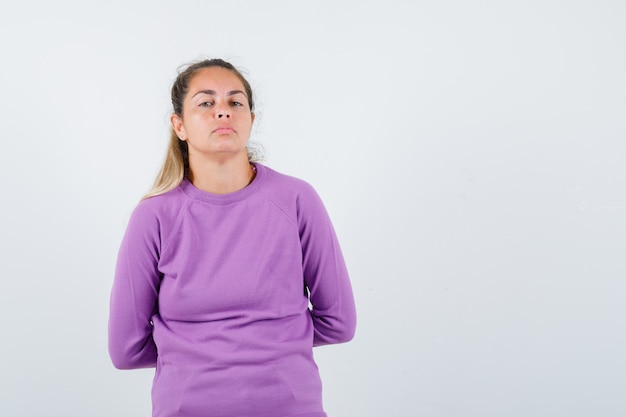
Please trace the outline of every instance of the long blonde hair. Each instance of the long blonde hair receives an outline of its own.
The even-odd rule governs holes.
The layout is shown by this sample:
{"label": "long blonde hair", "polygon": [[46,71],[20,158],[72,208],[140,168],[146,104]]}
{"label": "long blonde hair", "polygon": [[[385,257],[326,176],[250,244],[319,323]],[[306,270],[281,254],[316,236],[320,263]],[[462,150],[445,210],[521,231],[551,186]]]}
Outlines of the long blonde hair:
{"label": "long blonde hair", "polygon": [[[187,142],[180,140],[172,127],[170,129],[170,138],[164,162],[151,189],[142,199],[146,199],[165,193],[177,187],[184,179],[189,177],[189,166]],[[189,83],[194,74],[202,68],[219,67],[227,69],[234,73],[241,81],[247,94],[251,112],[255,110],[252,89],[249,83],[237,69],[230,63],[221,59],[207,59],[187,65],[180,71],[171,89],[171,99],[174,113],[182,117],[183,111],[183,102],[188,90]],[[248,144],[247,149],[249,162],[260,160],[256,146]]]}

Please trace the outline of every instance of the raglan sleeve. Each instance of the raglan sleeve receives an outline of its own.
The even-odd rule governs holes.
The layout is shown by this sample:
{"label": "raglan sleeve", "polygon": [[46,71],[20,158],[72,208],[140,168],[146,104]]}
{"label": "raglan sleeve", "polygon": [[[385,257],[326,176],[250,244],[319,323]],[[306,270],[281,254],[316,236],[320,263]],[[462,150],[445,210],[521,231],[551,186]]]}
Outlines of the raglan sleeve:
{"label": "raglan sleeve", "polygon": [[311,312],[314,328],[314,346],[348,342],[354,337],[356,326],[356,308],[349,276],[337,236],[328,214],[318,194],[310,185],[306,185],[299,197],[298,206],[298,224],[302,248],[304,281],[309,293]]}
{"label": "raglan sleeve", "polygon": [[156,310],[160,275],[158,268],[160,249],[160,234],[158,217],[144,205],[140,204],[132,213],[119,250],[110,300],[110,308],[108,328],[108,344],[109,354],[115,367],[119,369],[131,369],[156,367],[157,349],[153,339],[151,319]]}

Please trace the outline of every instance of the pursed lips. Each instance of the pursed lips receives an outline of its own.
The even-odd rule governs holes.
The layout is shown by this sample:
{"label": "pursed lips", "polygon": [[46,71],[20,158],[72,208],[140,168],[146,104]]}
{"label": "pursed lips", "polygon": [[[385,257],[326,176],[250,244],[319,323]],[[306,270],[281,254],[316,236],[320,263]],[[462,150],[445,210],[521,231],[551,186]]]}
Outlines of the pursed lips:
{"label": "pursed lips", "polygon": [[213,133],[233,133],[234,131],[234,129],[232,127],[228,126],[221,126],[213,130]]}

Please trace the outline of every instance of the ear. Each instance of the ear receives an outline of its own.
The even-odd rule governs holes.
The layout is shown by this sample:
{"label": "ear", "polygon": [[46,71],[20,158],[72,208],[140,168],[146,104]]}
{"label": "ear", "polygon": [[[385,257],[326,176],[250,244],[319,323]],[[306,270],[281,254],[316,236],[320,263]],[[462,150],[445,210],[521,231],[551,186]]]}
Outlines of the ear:
{"label": "ear", "polygon": [[179,138],[180,140],[185,141],[187,139],[181,116],[175,114],[170,115],[170,120],[172,127]]}
{"label": "ear", "polygon": [[251,112],[251,122],[254,123],[255,117],[255,113],[253,112]]}

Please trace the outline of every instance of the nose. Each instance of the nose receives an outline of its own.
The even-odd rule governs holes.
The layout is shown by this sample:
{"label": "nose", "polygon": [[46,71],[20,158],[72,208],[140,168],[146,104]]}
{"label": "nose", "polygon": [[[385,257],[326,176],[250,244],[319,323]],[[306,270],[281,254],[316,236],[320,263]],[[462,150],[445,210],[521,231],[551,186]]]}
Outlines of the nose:
{"label": "nose", "polygon": [[231,117],[230,108],[229,110],[228,106],[222,104],[218,104],[215,114],[218,119],[222,119],[223,118],[227,119]]}

